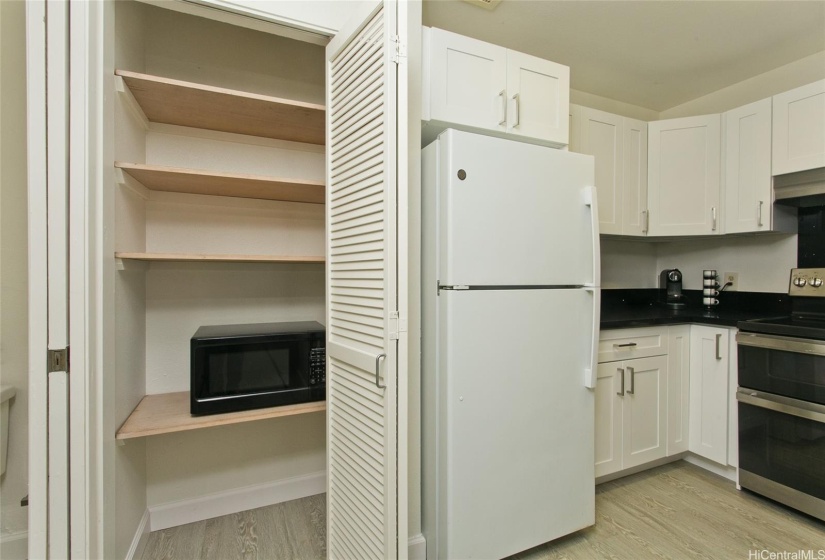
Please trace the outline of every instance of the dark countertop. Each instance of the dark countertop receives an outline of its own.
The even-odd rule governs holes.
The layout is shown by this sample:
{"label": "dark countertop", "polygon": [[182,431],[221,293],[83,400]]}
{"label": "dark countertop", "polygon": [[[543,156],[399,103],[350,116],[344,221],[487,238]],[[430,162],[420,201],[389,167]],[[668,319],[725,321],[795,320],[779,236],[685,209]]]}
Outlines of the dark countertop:
{"label": "dark countertop", "polygon": [[687,302],[686,307],[679,309],[673,309],[660,302],[661,291],[656,289],[604,289],[602,293],[601,320],[600,325],[603,330],[611,329],[695,323],[729,327],[735,327],[739,321],[760,318],[788,315],[790,311],[790,299],[786,294],[753,292],[724,292],[719,296],[720,304],[712,309],[701,305],[701,290],[686,290]]}

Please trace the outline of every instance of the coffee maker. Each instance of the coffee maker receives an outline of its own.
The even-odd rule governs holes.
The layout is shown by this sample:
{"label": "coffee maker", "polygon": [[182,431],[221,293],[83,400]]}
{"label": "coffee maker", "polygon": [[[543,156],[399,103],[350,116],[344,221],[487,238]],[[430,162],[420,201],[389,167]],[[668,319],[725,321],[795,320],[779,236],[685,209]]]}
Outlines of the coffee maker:
{"label": "coffee maker", "polygon": [[665,269],[660,273],[659,288],[664,290],[663,294],[664,298],[664,303],[669,307],[679,308],[685,306],[685,297],[682,291],[682,273],[677,269]]}

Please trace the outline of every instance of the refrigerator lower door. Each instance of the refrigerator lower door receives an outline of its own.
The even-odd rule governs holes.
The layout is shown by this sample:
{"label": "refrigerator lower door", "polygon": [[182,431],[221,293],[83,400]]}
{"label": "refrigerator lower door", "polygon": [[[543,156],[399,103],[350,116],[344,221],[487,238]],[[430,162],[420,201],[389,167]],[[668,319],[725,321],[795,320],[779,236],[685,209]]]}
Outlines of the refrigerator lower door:
{"label": "refrigerator lower door", "polygon": [[438,559],[502,558],[594,524],[594,393],[585,387],[583,372],[590,365],[594,297],[582,289],[443,291],[439,297],[438,408],[438,500],[439,510]]}

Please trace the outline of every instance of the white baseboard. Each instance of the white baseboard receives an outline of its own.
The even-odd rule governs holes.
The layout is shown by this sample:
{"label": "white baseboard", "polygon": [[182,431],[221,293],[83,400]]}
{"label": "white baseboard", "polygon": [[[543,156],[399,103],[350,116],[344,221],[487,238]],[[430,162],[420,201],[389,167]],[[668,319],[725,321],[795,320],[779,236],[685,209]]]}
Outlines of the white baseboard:
{"label": "white baseboard", "polygon": [[0,535],[0,557],[4,560],[26,560],[28,557],[28,531],[21,531],[19,532],[4,534]]}
{"label": "white baseboard", "polygon": [[326,492],[326,473],[322,471],[306,475],[282,480],[271,483],[249,486],[190,499],[162,504],[150,507],[150,530],[154,531],[275,504]]}
{"label": "white baseboard", "polygon": [[735,482],[737,481],[737,468],[726,465],[722,465],[689,452],[684,458],[685,461],[718,475]]}
{"label": "white baseboard", "polygon": [[426,541],[423,535],[420,533],[409,538],[408,545],[408,560],[426,560]]}
{"label": "white baseboard", "polygon": [[150,530],[150,526],[149,522],[150,518],[150,513],[148,509],[143,512],[144,513],[138,526],[132,542],[126,556],[126,560],[132,560],[135,558],[140,558],[148,541]]}

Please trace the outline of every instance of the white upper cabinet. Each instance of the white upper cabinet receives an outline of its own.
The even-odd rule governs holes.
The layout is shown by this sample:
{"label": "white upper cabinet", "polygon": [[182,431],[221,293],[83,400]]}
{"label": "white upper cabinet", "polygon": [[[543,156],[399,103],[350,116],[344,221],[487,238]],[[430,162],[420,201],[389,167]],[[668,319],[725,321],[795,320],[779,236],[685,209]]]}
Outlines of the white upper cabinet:
{"label": "white upper cabinet", "polygon": [[593,155],[595,160],[595,185],[597,189],[599,206],[599,220],[600,232],[604,234],[622,234],[623,153],[622,117],[617,115],[581,106],[579,131],[580,144],[578,148],[579,153]]}
{"label": "white upper cabinet", "polygon": [[772,174],[777,175],[825,167],[825,79],[781,94],[773,96],[773,141]]}
{"label": "white upper cabinet", "polygon": [[622,129],[623,139],[623,176],[622,235],[642,236],[647,235],[649,226],[648,197],[648,123],[624,117]]}
{"label": "white upper cabinet", "polygon": [[575,110],[570,112],[574,125],[571,131],[571,151],[593,155],[595,159],[595,179],[599,200],[600,232],[604,234],[627,235],[645,235],[647,228],[647,123],[613,114],[585,107],[572,106]]}
{"label": "white upper cabinet", "polygon": [[649,130],[648,171],[649,191],[648,204],[650,213],[648,236],[708,235],[721,233],[719,206],[720,198],[720,165],[721,159],[720,142],[721,116],[717,114],[666,120],[648,123]]}
{"label": "white upper cabinet", "polygon": [[436,28],[424,28],[424,62],[422,120],[431,122],[432,129],[423,131],[425,138],[444,128],[451,127],[501,136],[508,136],[534,143],[555,146],[568,145],[569,123],[569,68],[558,64]]}
{"label": "white upper cabinet", "polygon": [[[429,74],[431,83],[428,96],[425,90],[424,120],[436,120],[466,127],[504,132],[507,130],[507,49],[436,28],[425,28],[425,44],[429,35]],[[429,100],[429,119],[425,107]]]}
{"label": "white upper cabinet", "polygon": [[568,145],[569,129],[568,111],[569,103],[569,67],[512,50],[507,50],[507,93],[508,97],[507,132],[557,145]]}
{"label": "white upper cabinet", "polygon": [[771,231],[772,197],[771,160],[771,98],[760,101],[723,113],[724,142],[725,228],[726,233]]}

